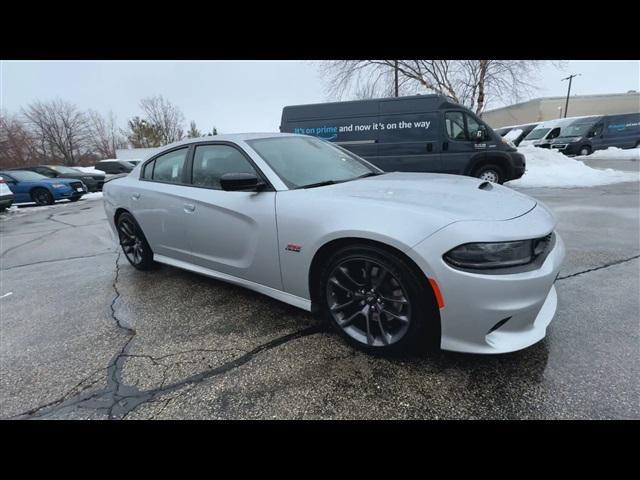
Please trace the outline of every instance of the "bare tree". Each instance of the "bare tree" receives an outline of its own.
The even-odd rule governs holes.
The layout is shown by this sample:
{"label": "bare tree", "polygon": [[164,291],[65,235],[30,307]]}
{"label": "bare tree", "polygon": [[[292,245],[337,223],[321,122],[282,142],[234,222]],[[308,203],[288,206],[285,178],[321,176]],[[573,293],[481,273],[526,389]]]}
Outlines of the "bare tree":
{"label": "bare tree", "polygon": [[180,109],[162,96],[158,96],[148,97],[141,100],[140,105],[146,116],[146,120],[151,124],[158,129],[161,140],[163,144],[171,143],[182,139],[184,134],[183,125],[185,121],[184,116]]}
{"label": "bare tree", "polygon": [[88,126],[88,140],[91,151],[104,159],[109,158],[115,158],[116,154],[116,149],[126,147],[126,141],[117,126],[115,115],[111,112],[105,117],[93,110],[89,110],[87,114]]}
{"label": "bare tree", "polygon": [[537,72],[544,62],[528,60],[344,60],[325,62],[321,67],[321,71],[328,80],[327,90],[330,96],[341,98],[345,96],[362,97],[361,91],[368,92],[368,98],[376,96],[391,96],[393,91],[393,75],[396,67],[398,69],[400,89],[404,95],[426,92],[443,94],[481,115],[489,103],[498,99],[507,99],[511,101],[518,101],[529,96],[536,89],[533,81]]}
{"label": "bare tree", "polygon": [[22,110],[27,126],[37,140],[36,144],[41,156],[55,161],[59,161],[66,165],[76,165],[86,153],[86,142],[88,137],[87,118],[85,114],[77,109],[77,107],[71,103],[59,99],[47,102],[36,101]]}
{"label": "bare tree", "polygon": [[19,166],[25,166],[38,162],[39,158],[38,153],[31,134],[17,116],[4,113],[0,115],[0,169]]}

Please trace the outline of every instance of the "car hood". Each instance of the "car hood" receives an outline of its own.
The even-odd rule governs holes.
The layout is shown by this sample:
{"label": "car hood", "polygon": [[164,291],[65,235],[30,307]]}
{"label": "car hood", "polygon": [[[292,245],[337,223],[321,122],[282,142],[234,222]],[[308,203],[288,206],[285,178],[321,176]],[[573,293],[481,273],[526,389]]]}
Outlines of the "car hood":
{"label": "car hood", "polygon": [[334,200],[355,201],[361,200],[372,208],[376,205],[397,206],[399,210],[406,212],[413,210],[417,213],[427,210],[434,211],[451,221],[474,220],[506,220],[523,215],[536,207],[536,201],[511,189],[474,178],[456,175],[394,172],[367,178],[307,190],[322,196],[326,196]]}

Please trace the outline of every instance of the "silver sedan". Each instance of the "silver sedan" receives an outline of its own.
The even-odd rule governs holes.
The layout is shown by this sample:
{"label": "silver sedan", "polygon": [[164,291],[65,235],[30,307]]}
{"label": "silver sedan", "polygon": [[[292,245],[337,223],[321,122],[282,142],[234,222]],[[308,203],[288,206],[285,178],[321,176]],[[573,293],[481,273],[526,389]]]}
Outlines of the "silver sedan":
{"label": "silver sedan", "polygon": [[165,146],[140,163],[129,175],[108,182],[104,188],[105,210],[129,263],[143,271],[158,262],[237,284],[323,316],[348,342],[367,351],[387,352],[432,346],[461,352],[500,353],[522,349],[542,339],[555,313],[557,300],[554,283],[565,254],[563,242],[554,229],[556,220],[542,203],[502,186],[470,177],[421,173],[385,172],[340,147],[308,136],[285,134],[240,134],[192,139]]}

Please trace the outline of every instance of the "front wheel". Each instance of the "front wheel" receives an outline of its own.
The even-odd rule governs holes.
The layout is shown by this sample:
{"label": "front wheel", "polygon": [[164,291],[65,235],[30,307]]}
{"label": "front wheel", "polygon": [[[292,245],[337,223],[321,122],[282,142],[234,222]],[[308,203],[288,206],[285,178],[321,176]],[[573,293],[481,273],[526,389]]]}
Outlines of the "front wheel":
{"label": "front wheel", "polygon": [[485,181],[501,184],[505,181],[505,175],[503,171],[499,166],[492,164],[487,164],[479,167],[475,170],[473,176]]}
{"label": "front wheel", "polygon": [[118,216],[116,224],[121,247],[127,259],[136,269],[145,270],[152,268],[155,264],[153,260],[153,253],[140,227],[132,215],[128,212],[124,212]]}
{"label": "front wheel", "polygon": [[70,200],[68,201],[72,202],[76,202],[82,197],[73,197],[68,199]]}
{"label": "front wheel", "polygon": [[585,146],[581,147],[579,152],[580,156],[587,156],[591,154],[591,148],[588,146]]}
{"label": "front wheel", "polygon": [[439,315],[432,292],[426,288],[426,279],[418,276],[404,259],[385,250],[367,245],[357,245],[344,248],[337,252],[325,266],[320,277],[318,297],[322,314],[337,332],[353,346],[371,353],[393,353],[406,352],[418,347],[424,350],[440,344]]}
{"label": "front wheel", "polygon": [[31,193],[31,197],[34,202],[39,206],[51,205],[54,204],[54,198],[52,194],[45,188],[35,188]]}

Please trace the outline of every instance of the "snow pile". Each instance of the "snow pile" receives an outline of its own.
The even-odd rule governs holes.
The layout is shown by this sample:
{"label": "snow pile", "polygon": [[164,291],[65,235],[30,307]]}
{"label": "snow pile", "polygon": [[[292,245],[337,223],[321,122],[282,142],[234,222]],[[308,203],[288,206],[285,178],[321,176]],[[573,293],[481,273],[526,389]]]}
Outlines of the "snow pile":
{"label": "snow pile", "polygon": [[614,147],[610,147],[602,150],[597,150],[588,156],[577,156],[574,158],[583,159],[603,159],[626,160],[635,160],[640,161],[640,148],[626,149],[622,149]]}
{"label": "snow pile", "polygon": [[525,155],[526,161],[526,172],[522,178],[508,182],[507,186],[520,187],[586,187],[639,180],[638,174],[633,172],[626,172],[610,169],[598,169],[589,167],[579,160],[568,157],[561,153],[548,149],[531,146],[517,148],[519,152]]}

